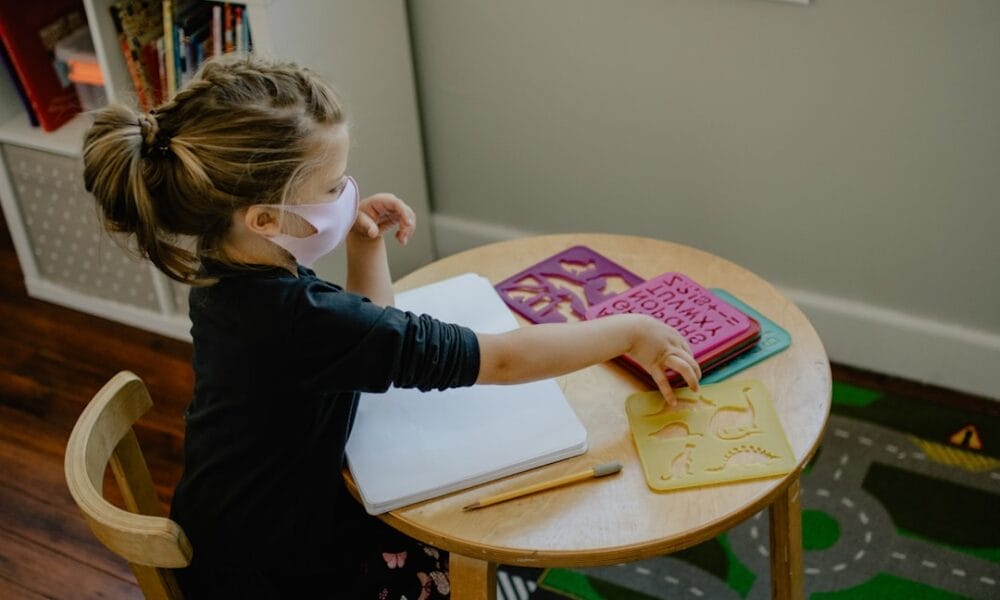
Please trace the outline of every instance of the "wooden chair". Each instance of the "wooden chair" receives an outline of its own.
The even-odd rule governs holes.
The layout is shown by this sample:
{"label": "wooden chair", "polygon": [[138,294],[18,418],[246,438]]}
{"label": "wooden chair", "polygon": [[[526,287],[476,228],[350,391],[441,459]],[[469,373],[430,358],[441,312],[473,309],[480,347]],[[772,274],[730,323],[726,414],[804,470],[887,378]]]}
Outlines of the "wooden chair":
{"label": "wooden chair", "polygon": [[[171,569],[183,567],[190,563],[193,550],[181,526],[163,515],[150,475],[132,426],[153,404],[143,380],[131,372],[122,371],[109,380],[95,395],[81,414],[70,436],[65,455],[65,472],[69,490],[97,538],[110,550],[127,560],[145,597],[159,599],[183,598]],[[106,500],[103,495],[104,472],[109,462],[128,510],[122,510]]]}

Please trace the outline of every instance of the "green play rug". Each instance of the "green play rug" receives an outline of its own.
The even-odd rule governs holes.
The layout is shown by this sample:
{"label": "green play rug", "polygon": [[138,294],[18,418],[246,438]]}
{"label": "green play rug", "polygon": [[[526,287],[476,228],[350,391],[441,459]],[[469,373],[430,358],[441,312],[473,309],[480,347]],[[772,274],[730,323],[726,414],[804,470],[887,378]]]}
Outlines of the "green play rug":
{"label": "green play rug", "polygon": [[[805,595],[814,600],[1000,598],[1000,417],[835,381],[830,420],[821,447],[801,477]],[[667,598],[760,599],[770,598],[767,514],[765,510],[715,539],[678,553],[615,566],[584,569],[537,569],[502,566],[498,569],[498,600],[643,600]]]}

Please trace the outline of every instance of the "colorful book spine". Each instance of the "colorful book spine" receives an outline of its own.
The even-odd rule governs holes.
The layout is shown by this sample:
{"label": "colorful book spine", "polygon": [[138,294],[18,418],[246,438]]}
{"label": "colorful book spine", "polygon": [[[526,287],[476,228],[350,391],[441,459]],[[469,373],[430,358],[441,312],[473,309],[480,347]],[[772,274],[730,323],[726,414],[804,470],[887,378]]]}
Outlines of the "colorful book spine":
{"label": "colorful book spine", "polygon": [[173,23],[173,17],[174,13],[173,4],[173,0],[163,0],[162,6],[163,18],[164,60],[166,71],[166,98],[168,99],[173,97],[177,90],[177,60],[175,42],[175,33]]}
{"label": "colorful book spine", "polygon": [[142,58],[141,62],[146,82],[149,87],[152,106],[157,106],[163,102],[164,96],[160,73],[160,64],[158,46],[158,38],[143,45],[141,53]]}
{"label": "colorful book spine", "polygon": [[163,9],[161,0],[118,0],[111,5],[112,16],[127,38],[129,53],[125,55],[126,62],[130,62],[135,65],[138,81],[135,85],[140,104],[147,110],[161,103],[164,95],[163,88],[160,82],[160,74],[157,45],[163,34]]}
{"label": "colorful book spine", "polygon": [[119,47],[121,51],[136,95],[137,101],[143,110],[150,110],[150,99],[147,94],[147,89],[141,71],[141,67],[135,59],[123,24],[122,17],[125,9],[124,5],[112,4],[109,8],[114,26],[118,36]]}
{"label": "colorful book spine", "polygon": [[242,45],[244,52],[248,53],[252,51],[252,44],[250,30],[249,16],[247,13],[248,9],[244,8],[242,11],[242,34],[243,40]]}
{"label": "colorful book spine", "polygon": [[126,66],[130,76],[139,106],[142,110],[147,111],[151,109],[151,101],[147,93],[147,88],[141,70],[141,66],[134,58],[125,35],[120,35],[119,40],[121,49],[125,58]]}
{"label": "colorful book spine", "polygon": [[212,8],[212,56],[218,56],[223,54],[223,25],[222,6],[216,3]]}
{"label": "colorful book spine", "polygon": [[175,41],[179,62],[178,70],[179,76],[178,87],[185,85],[192,80],[195,73],[200,66],[199,49],[211,28],[211,6],[207,3],[200,0],[175,0],[174,27],[178,35]]}
{"label": "colorful book spine", "polygon": [[243,12],[240,7],[236,7],[235,9],[234,44],[236,53],[243,53],[247,50],[244,46],[244,27]]}
{"label": "colorful book spine", "polygon": [[224,54],[233,52],[235,48],[234,39],[234,30],[235,26],[234,21],[234,8],[230,3],[225,3],[223,11],[224,16],[223,47]]}

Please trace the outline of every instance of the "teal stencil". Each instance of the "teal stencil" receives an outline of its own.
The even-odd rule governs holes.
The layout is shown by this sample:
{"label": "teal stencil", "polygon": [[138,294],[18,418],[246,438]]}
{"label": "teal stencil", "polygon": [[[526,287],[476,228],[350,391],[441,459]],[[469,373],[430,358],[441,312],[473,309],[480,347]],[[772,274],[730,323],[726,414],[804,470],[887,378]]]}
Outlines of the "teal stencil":
{"label": "teal stencil", "polygon": [[711,288],[710,291],[746,314],[757,320],[761,327],[760,339],[754,347],[705,375],[699,382],[706,384],[719,382],[787,348],[791,342],[790,334],[778,325],[747,305],[731,294],[720,288]]}

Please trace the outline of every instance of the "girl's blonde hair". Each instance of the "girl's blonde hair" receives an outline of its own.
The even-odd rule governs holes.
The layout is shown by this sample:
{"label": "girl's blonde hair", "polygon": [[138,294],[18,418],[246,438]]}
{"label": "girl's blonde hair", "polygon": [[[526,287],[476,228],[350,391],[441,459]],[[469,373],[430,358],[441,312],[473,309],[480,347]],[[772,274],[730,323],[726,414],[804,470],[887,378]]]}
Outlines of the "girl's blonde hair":
{"label": "girl's blonde hair", "polygon": [[[198,274],[202,256],[225,260],[218,247],[230,227],[233,211],[253,204],[282,202],[308,166],[309,138],[318,124],[332,125],[344,122],[344,114],[335,93],[311,71],[290,63],[270,62],[250,57],[225,57],[207,61],[191,83],[171,100],[146,114],[122,105],[111,105],[96,111],[94,121],[85,136],[83,152],[85,188],[95,196],[106,229],[134,235],[138,252],[171,278],[193,285],[212,282]],[[194,253],[181,247],[179,237],[190,236],[198,241]]]}

